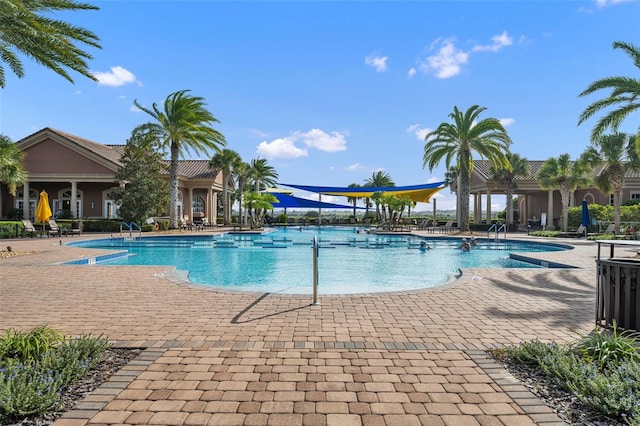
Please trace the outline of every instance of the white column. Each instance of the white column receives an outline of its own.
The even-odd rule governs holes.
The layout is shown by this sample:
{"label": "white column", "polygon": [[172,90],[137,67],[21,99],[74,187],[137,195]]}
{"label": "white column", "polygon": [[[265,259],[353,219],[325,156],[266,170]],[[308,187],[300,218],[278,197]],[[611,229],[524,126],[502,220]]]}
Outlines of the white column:
{"label": "white column", "polygon": [[547,223],[541,225],[546,225],[548,229],[552,229],[553,224],[554,212],[554,191],[549,189],[548,193],[548,197],[547,218]]}
{"label": "white column", "polygon": [[30,220],[29,203],[29,182],[25,181],[23,185],[23,219],[28,220]]}
{"label": "white column", "polygon": [[482,195],[483,194],[479,193],[477,195],[475,207],[474,207],[476,211],[474,217],[475,215],[475,219],[476,223],[481,223],[482,219]]}
{"label": "white column", "polygon": [[70,207],[72,218],[76,218],[77,216],[77,182],[72,180],[71,185],[71,196]]}
{"label": "white column", "polygon": [[213,194],[213,191],[210,186],[207,190],[207,213],[206,217],[209,222],[215,224],[218,215],[216,211]]}
{"label": "white column", "polygon": [[491,224],[491,194],[490,190],[487,190],[486,199],[487,208],[486,206],[487,213],[487,224]]}
{"label": "white column", "polygon": [[572,191],[570,194],[570,198],[569,207],[575,207],[575,191]]}
{"label": "white column", "polygon": [[193,221],[193,188],[189,188],[188,192],[189,196],[189,210],[188,208],[189,216],[189,220]]}
{"label": "white column", "polygon": [[477,223],[477,193],[473,193],[473,207],[474,211],[473,218],[474,222]]}

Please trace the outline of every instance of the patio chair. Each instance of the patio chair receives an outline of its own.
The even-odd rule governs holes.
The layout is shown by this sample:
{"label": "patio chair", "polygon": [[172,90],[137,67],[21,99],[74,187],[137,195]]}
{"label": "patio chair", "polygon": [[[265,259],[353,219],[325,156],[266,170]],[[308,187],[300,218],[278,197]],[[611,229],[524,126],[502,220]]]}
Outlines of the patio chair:
{"label": "patio chair", "polygon": [[610,223],[606,229],[603,234],[614,234],[615,236],[615,224],[612,223],[611,225]]}
{"label": "patio chair", "polygon": [[447,233],[452,231],[453,229],[453,225],[454,221],[452,220],[450,220],[446,222],[445,225],[439,227],[439,232],[443,233]]}
{"label": "patio chair", "polygon": [[576,232],[577,236],[580,237],[586,237],[587,235],[587,228],[583,225],[581,224],[578,228]]}
{"label": "patio chair", "polygon": [[55,220],[51,219],[50,221],[49,219],[49,224],[48,237],[52,236],[58,236],[67,235],[66,230],[63,229],[59,227],[55,221]]}
{"label": "patio chair", "polygon": [[83,226],[82,222],[77,221],[73,221],[71,225],[71,229],[67,231],[73,236],[74,235],[81,235]]}
{"label": "patio chair", "polygon": [[24,228],[24,232],[28,234],[31,238],[32,237],[38,233],[38,232],[30,220],[22,220],[22,221]]}

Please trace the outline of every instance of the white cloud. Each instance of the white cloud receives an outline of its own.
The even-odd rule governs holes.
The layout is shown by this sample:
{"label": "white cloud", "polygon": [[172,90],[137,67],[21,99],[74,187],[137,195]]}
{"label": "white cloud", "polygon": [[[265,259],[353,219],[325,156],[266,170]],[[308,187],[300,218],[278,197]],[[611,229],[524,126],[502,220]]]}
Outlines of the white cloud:
{"label": "white cloud", "polygon": [[338,132],[334,131],[329,134],[319,129],[312,129],[306,133],[300,132],[296,132],[292,135],[296,138],[300,140],[309,147],[315,148],[321,151],[330,152],[346,151],[346,143],[345,136]]}
{"label": "white cloud", "polygon": [[365,168],[359,163],[355,163],[353,164],[348,166],[343,169],[347,171],[352,171],[359,170]]}
{"label": "white cloud", "polygon": [[120,66],[111,67],[109,72],[93,72],[93,76],[97,79],[99,85],[111,86],[115,87],[120,86],[127,84],[136,82],[136,78],[134,74],[126,69]]}
{"label": "white cloud", "polygon": [[[478,45],[472,48],[471,51],[465,51],[456,47],[455,42],[455,38],[437,39],[427,48],[427,52],[432,52],[434,53],[418,60],[419,70],[425,74],[434,73],[439,79],[445,79],[453,77],[461,73],[462,66],[467,65],[471,53],[486,51],[493,52],[497,52],[506,46],[513,45],[513,39],[505,31],[501,34],[495,35],[491,38],[492,42],[486,45]],[[410,76],[413,75],[410,69]]]}
{"label": "white cloud", "polygon": [[[438,50],[435,54],[427,57],[422,60],[419,66],[421,71],[427,73],[434,72],[438,78],[444,79],[452,77],[460,73],[461,66],[468,62],[469,54],[457,48],[454,43],[455,39],[447,39],[443,40],[437,39],[431,46],[429,50]],[[435,47],[439,45],[439,48]]]}
{"label": "white cloud", "polygon": [[508,36],[506,30],[502,34],[493,36],[492,39],[492,43],[488,45],[480,45],[473,47],[472,52],[488,51],[493,52],[497,52],[505,46],[509,46],[513,44],[512,38]]}
{"label": "white cloud", "polygon": [[142,110],[137,107],[138,106],[133,105],[130,107],[130,111],[135,112],[142,112]]}
{"label": "white cloud", "polygon": [[426,128],[422,128],[421,129],[420,124],[414,124],[410,126],[405,130],[409,133],[414,133],[417,139],[423,141],[425,140],[426,135],[432,131],[432,129]]}
{"label": "white cloud", "polygon": [[598,8],[601,8],[618,4],[626,2],[633,1],[634,0],[595,0],[595,2]]}
{"label": "white cloud", "polygon": [[409,78],[412,78],[417,72],[418,71],[414,68],[410,68],[407,74]]}
{"label": "white cloud", "polygon": [[248,135],[255,136],[262,138],[265,138],[269,135],[257,129],[248,129],[248,131],[246,131],[250,134]]}
{"label": "white cloud", "polygon": [[264,141],[259,144],[257,150],[258,155],[262,156],[268,159],[281,158],[296,158],[308,155],[308,150],[296,147],[293,139],[287,138],[280,138],[274,140],[271,142]]}
{"label": "white cloud", "polygon": [[502,119],[498,119],[498,120],[503,127],[506,127],[511,125],[515,123],[515,119],[511,118],[500,118]]}
{"label": "white cloud", "polygon": [[434,176],[431,176],[427,181],[427,183],[434,183],[443,181],[445,179],[442,179],[438,177]]}
{"label": "white cloud", "polygon": [[375,68],[376,72],[385,72],[388,68],[387,64],[388,58],[387,56],[380,56],[376,54],[373,54],[365,57],[365,64],[371,66]]}
{"label": "white cloud", "polygon": [[280,158],[294,158],[308,156],[308,149],[299,147],[299,143],[303,143],[307,147],[330,153],[346,150],[346,144],[345,135],[339,132],[332,132],[329,134],[319,129],[312,129],[307,132],[295,131],[288,136],[276,139],[270,142],[266,141],[261,142],[257,148],[257,154],[269,159]]}

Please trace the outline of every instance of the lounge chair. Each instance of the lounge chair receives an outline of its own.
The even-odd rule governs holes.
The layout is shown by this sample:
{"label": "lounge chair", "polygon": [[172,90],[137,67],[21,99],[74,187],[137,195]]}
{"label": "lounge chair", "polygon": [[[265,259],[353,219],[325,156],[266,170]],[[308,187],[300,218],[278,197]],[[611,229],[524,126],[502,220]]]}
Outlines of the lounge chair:
{"label": "lounge chair", "polygon": [[22,221],[24,228],[24,232],[28,234],[28,235],[32,237],[38,233],[38,232],[30,220],[22,220]]}
{"label": "lounge chair", "polygon": [[80,235],[82,232],[82,226],[83,226],[82,222],[77,221],[73,221],[71,225],[71,229],[67,232],[71,235]]}
{"label": "lounge chair", "polygon": [[611,223],[613,224],[609,224],[605,231],[604,230],[603,234],[614,234],[615,236],[615,224]]}
{"label": "lounge chair", "polygon": [[443,233],[447,233],[452,231],[453,229],[453,225],[454,221],[452,220],[450,220],[446,222],[445,225],[438,227],[439,232]]}
{"label": "lounge chair", "polygon": [[583,225],[581,224],[578,228],[576,232],[577,236],[580,237],[586,237],[587,235],[587,228]]}
{"label": "lounge chair", "polygon": [[48,236],[58,236],[67,235],[66,230],[63,229],[58,226],[54,219],[50,220],[49,221],[49,225]]}

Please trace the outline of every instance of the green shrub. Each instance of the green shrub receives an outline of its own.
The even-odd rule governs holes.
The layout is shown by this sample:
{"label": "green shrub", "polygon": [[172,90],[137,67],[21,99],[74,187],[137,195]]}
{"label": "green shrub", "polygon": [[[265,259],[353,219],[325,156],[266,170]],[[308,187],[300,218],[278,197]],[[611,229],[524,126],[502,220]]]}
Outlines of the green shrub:
{"label": "green shrub", "polygon": [[10,208],[7,212],[5,216],[7,218],[10,220],[21,220],[23,214],[22,209],[14,208]]}
{"label": "green shrub", "polygon": [[43,354],[53,349],[61,344],[64,340],[63,335],[57,331],[52,329],[45,325],[34,328],[29,332],[25,332],[14,329],[9,329],[4,336],[0,338],[0,359],[12,359],[24,363],[36,360]]}
{"label": "green shrub", "polygon": [[554,237],[552,238],[562,237],[563,235],[562,231],[533,231],[529,232],[529,235],[535,236],[546,237]]}
{"label": "green shrub", "polygon": [[620,333],[614,328],[613,333],[609,335],[598,331],[583,337],[573,344],[561,346],[554,343],[545,343],[535,340],[491,351],[494,357],[516,364],[522,364],[540,371],[553,380],[559,387],[575,394],[579,400],[605,415],[615,417],[622,422],[640,426],[640,353],[634,339],[624,333]]}
{"label": "green shrub", "polygon": [[603,332],[597,329],[590,334],[581,338],[574,346],[574,349],[584,357],[587,361],[595,363],[602,372],[610,363],[618,363],[631,361],[640,362],[640,352],[636,343],[636,339],[630,336],[628,332],[618,333],[615,320],[613,324],[613,329],[611,333]]}
{"label": "green shrub", "polygon": [[[40,415],[56,410],[59,406],[63,392],[84,376],[102,360],[105,352],[110,346],[109,342],[101,337],[96,338],[85,336],[65,341],[60,333],[45,326],[41,326],[28,333],[16,331],[9,332],[2,338],[4,353],[0,358],[0,424],[17,422],[26,417],[34,415]],[[7,350],[7,348],[14,348],[13,352]],[[6,355],[14,352],[15,356]],[[31,336],[31,340],[24,337]]]}

